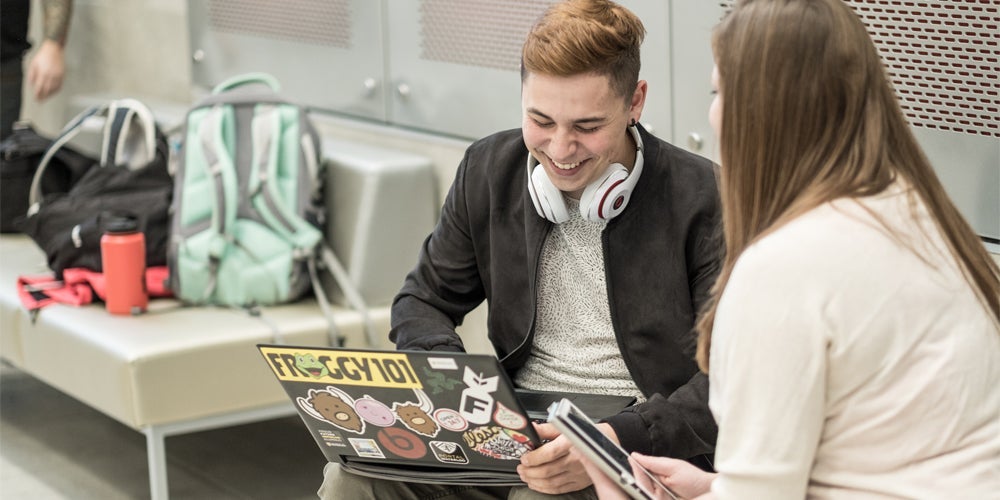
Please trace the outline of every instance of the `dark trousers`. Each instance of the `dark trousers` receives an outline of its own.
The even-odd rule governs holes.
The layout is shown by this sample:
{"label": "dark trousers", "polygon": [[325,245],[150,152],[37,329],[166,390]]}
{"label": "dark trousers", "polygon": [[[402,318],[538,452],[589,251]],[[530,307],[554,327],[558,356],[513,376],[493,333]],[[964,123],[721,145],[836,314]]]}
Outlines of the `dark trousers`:
{"label": "dark trousers", "polygon": [[2,87],[0,87],[0,119],[0,140],[6,139],[12,132],[12,125],[19,119],[22,100],[23,67],[21,58],[11,58],[0,63],[0,80],[2,80]]}
{"label": "dark trousers", "polygon": [[320,500],[337,500],[341,499],[362,500],[380,500],[384,499],[403,500],[597,500],[596,493],[592,485],[580,491],[559,495],[548,495],[531,490],[525,486],[513,487],[459,486],[399,482],[362,476],[343,471],[338,464],[328,463],[324,470],[324,481],[318,492]]}

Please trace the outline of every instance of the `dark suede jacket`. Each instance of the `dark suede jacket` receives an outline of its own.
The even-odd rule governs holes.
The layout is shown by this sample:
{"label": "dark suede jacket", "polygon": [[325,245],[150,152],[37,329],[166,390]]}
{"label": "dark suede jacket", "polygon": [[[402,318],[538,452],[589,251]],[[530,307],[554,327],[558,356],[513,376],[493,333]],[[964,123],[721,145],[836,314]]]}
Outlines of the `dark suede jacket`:
{"label": "dark suede jacket", "polygon": [[[693,361],[697,336],[693,330],[694,319],[718,273],[721,248],[720,211],[715,174],[710,161],[670,145],[643,130],[644,168],[625,211],[608,223],[602,234],[610,312],[621,354],[635,382],[648,400],[608,419],[626,450],[688,459],[714,452],[717,429],[708,407],[708,381]],[[497,133],[470,145],[458,170],[436,227],[424,244],[417,264],[393,302],[391,338],[400,350],[465,350],[455,328],[471,310],[487,299],[489,339],[511,378],[523,366],[532,346],[536,301],[536,279],[543,242],[554,225],[538,215],[527,192],[526,165],[528,152],[519,129]]]}

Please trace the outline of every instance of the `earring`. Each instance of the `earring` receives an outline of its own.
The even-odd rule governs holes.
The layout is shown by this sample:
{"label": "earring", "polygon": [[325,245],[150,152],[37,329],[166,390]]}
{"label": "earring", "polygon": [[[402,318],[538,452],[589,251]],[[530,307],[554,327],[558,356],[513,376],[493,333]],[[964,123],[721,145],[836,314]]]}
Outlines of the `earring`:
{"label": "earring", "polygon": [[635,118],[632,118],[630,121],[629,126],[636,126],[637,122]]}

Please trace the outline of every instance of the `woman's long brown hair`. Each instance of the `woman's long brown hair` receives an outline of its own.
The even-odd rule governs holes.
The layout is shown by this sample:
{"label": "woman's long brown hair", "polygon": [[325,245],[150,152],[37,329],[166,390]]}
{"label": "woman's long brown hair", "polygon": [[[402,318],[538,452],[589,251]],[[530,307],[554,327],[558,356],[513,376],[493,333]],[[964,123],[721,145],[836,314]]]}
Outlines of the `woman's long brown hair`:
{"label": "woman's long brown hair", "polygon": [[903,180],[924,203],[969,282],[992,315],[1000,323],[1000,271],[969,224],[948,197],[905,120],[876,49],[859,18],[842,0],[741,0],[713,32],[713,49],[721,81],[722,121],[720,136],[720,181],[726,254],[712,297],[698,323],[698,362],[702,370],[708,371],[711,339],[718,301],[742,252],[758,239],[814,207],[841,197],[862,197],[880,193],[898,179]]}

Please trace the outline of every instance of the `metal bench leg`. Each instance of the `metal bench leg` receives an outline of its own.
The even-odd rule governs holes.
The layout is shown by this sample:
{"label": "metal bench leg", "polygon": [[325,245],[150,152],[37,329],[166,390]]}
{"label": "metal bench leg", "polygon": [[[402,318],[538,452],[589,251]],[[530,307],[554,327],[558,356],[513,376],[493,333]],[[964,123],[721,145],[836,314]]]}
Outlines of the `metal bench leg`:
{"label": "metal bench leg", "polygon": [[167,479],[167,459],[165,447],[165,440],[168,436],[244,424],[295,415],[294,407],[289,401],[269,406],[178,422],[154,425],[142,428],[142,432],[146,435],[151,500],[169,500],[169,491]]}
{"label": "metal bench leg", "polygon": [[159,428],[154,425],[143,430],[147,439],[147,449],[149,476],[150,490],[152,500],[167,500],[169,497],[169,492],[167,478],[167,465],[165,445],[166,434]]}

